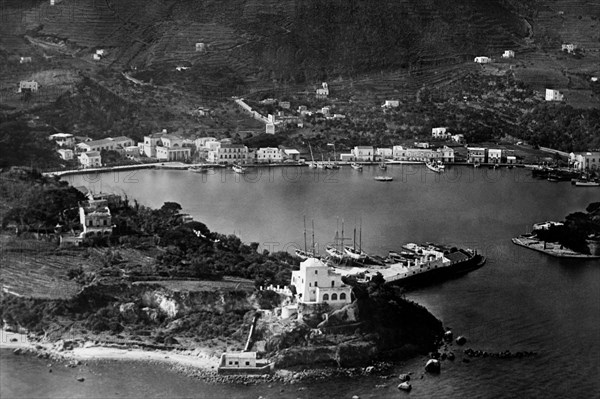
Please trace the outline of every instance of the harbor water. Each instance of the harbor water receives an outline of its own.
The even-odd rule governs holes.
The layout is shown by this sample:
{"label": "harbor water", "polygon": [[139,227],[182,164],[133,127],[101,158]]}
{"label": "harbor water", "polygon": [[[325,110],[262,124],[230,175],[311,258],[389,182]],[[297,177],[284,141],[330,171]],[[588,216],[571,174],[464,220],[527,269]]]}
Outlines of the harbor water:
{"label": "harbor water", "polygon": [[[600,262],[557,259],[512,244],[510,238],[529,231],[533,223],[548,220],[561,220],[569,213],[584,210],[589,203],[600,200],[600,190],[532,179],[529,170],[452,167],[438,175],[423,166],[393,165],[383,172],[373,165],[360,172],[348,167],[327,171],[304,168],[262,168],[241,176],[224,169],[205,174],[164,170],[145,170],[64,177],[75,186],[85,186],[97,192],[116,192],[147,206],[159,207],[166,201],[178,202],[187,213],[217,232],[238,234],[244,242],[258,242],[263,250],[290,250],[304,247],[303,218],[307,219],[309,242],[314,219],[317,248],[322,252],[326,244],[333,242],[337,225],[352,242],[355,227],[362,225],[362,249],[369,253],[384,255],[408,242],[434,242],[473,248],[489,258],[485,266],[457,279],[407,292],[407,297],[423,305],[457,334],[467,336],[467,345],[453,348],[458,357],[454,362],[444,361],[440,375],[423,375],[424,357],[398,363],[395,372],[413,372],[411,396],[419,398],[562,397],[577,398],[600,397]],[[88,363],[86,381],[78,384],[71,369],[49,374],[43,361],[2,352],[0,397],[122,397],[277,398],[349,398],[356,394],[363,398],[398,398],[397,379],[385,379],[375,376],[286,385],[210,385],[174,372],[164,366],[118,362]],[[468,363],[462,362],[465,347],[492,352],[536,351],[538,355],[520,359],[474,358]],[[385,173],[395,178],[390,182],[376,182],[372,177]]]}

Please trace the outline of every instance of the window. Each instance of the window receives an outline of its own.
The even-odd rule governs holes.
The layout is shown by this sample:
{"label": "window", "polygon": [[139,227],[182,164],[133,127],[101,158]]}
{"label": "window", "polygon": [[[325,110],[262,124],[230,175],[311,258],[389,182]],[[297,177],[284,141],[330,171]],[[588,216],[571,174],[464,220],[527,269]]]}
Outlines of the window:
{"label": "window", "polygon": [[250,362],[248,361],[246,361],[245,364],[246,366],[250,366]]}
{"label": "window", "polygon": [[340,300],[346,300],[346,293],[341,293],[340,296]]}
{"label": "window", "polygon": [[317,287],[318,287],[318,283],[319,282],[315,281],[314,286]]}
{"label": "window", "polygon": [[315,274],[318,274],[318,270],[315,270]]}
{"label": "window", "polygon": [[328,294],[324,294],[323,297],[323,301],[327,301],[329,300],[329,296]]}
{"label": "window", "polygon": [[335,282],[333,279],[331,282],[331,286],[333,289]]}
{"label": "window", "polygon": [[331,300],[333,301],[337,300],[337,294],[335,293],[334,292],[331,296]]}

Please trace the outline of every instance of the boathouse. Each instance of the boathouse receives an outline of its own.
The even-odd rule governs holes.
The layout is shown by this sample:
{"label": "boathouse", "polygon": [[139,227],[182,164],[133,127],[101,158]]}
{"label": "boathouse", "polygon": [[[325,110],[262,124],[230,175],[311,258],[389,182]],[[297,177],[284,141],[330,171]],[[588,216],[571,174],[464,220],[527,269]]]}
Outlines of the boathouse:
{"label": "boathouse", "polygon": [[226,352],[221,355],[221,359],[218,368],[218,374],[268,374],[271,370],[271,364],[266,361],[257,360],[257,352]]}

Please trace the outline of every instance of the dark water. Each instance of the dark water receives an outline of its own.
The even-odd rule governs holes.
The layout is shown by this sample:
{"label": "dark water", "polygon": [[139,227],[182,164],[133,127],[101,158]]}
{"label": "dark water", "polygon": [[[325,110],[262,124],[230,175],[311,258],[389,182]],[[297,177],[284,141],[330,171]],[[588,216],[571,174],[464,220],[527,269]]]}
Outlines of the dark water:
{"label": "dark water", "polygon": [[[600,200],[598,188],[576,188],[569,184],[532,180],[529,172],[521,169],[503,170],[452,168],[443,175],[434,175],[424,168],[394,166],[386,172],[396,178],[392,183],[375,182],[371,177],[381,173],[374,167],[359,173],[346,167],[334,174],[291,168],[266,169],[242,177],[219,171],[213,175],[205,176],[182,171],[146,171],[70,177],[65,179],[76,185],[85,185],[96,190],[122,192],[146,205],[159,206],[165,201],[178,201],[184,210],[216,231],[240,234],[244,242],[257,241],[264,248],[279,250],[303,245],[303,214],[309,221],[314,219],[316,239],[321,249],[334,238],[337,217],[345,219],[345,237],[351,237],[355,221],[362,219],[363,248],[368,252],[384,254],[406,242],[434,241],[476,248],[489,258],[486,265],[464,277],[410,292],[407,296],[425,306],[456,333],[468,337],[467,347],[490,351],[537,351],[539,355],[532,358],[506,360],[477,358],[467,364],[461,362],[462,353],[454,363],[444,362],[441,375],[420,378],[425,358],[398,364],[398,371],[415,372],[411,397],[562,397],[577,398],[600,397],[600,261],[579,262],[555,259],[512,245],[510,238],[526,231],[535,222],[561,219],[569,213],[582,210],[591,202]],[[297,386],[265,387],[212,386],[182,377],[158,366],[138,365],[134,369],[119,363],[91,367],[94,376],[81,385],[94,385],[102,397],[272,397],[296,398],[327,397],[395,398],[405,394],[395,390],[396,382],[373,377],[306,384],[306,390],[298,391]],[[77,397],[85,387],[74,384],[70,376],[48,375],[45,366],[13,356],[2,356],[2,397],[29,397],[34,396]],[[375,389],[376,384],[388,384],[387,388]],[[18,374],[5,370],[20,369]]]}

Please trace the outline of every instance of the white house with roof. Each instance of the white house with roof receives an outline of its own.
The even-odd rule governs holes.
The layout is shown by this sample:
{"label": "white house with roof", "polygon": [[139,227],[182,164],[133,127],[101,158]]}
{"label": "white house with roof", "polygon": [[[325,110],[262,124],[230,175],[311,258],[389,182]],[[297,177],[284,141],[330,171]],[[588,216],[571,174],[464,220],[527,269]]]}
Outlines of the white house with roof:
{"label": "white house with roof", "polygon": [[454,134],[456,135],[451,135],[451,139],[453,142],[460,143],[464,142],[464,135],[462,134]]}
{"label": "white house with roof", "polygon": [[300,153],[297,149],[289,148],[280,148],[282,154],[282,158],[286,160],[291,160],[298,161],[300,157]]}
{"label": "white house with roof", "polygon": [[64,133],[57,133],[49,136],[48,139],[54,141],[59,146],[71,146],[74,144],[75,140],[72,134]]}
{"label": "white house with roof", "polygon": [[574,53],[575,51],[578,47],[576,44],[570,43],[565,43],[561,45],[561,50],[564,51],[565,51],[570,54]]}
{"label": "white house with roof", "polygon": [[564,97],[564,95],[557,90],[551,89],[546,89],[545,94],[545,100],[548,101],[563,101]]}
{"label": "white house with roof", "polygon": [[144,137],[143,150],[143,154],[148,157],[152,158],[156,157],[156,148],[161,142],[161,137],[166,133],[166,129],[163,129],[163,131],[158,133],[153,133]]}
{"label": "white house with roof", "polygon": [[468,147],[467,150],[467,162],[470,163],[484,163],[486,159],[486,148],[474,147]]}
{"label": "white house with roof", "polygon": [[77,148],[85,152],[94,151],[98,152],[104,150],[116,150],[116,143],[109,138],[104,138],[106,139],[95,140],[87,142],[77,144]]}
{"label": "white house with roof", "polygon": [[258,163],[274,163],[282,161],[282,155],[281,151],[277,148],[273,147],[267,147],[265,148],[260,148],[256,151],[255,158]]}
{"label": "white house with roof", "polygon": [[108,201],[104,199],[99,200],[91,200],[81,203],[79,208],[80,220],[83,230],[82,235],[83,237],[104,236],[109,236],[112,232],[112,218],[110,210],[108,206]]}
{"label": "white house with roof", "polygon": [[60,149],[56,151],[58,152],[61,159],[66,160],[72,160],[74,156],[74,154],[72,150],[70,149]]}
{"label": "white house with roof", "polygon": [[474,62],[477,63],[481,64],[490,63],[492,62],[492,59],[490,57],[484,56],[479,56],[474,58]]}
{"label": "white house with roof", "polygon": [[336,273],[329,267],[320,260],[315,258],[309,258],[300,264],[300,270],[296,271],[292,271],[291,285],[295,286],[298,303],[326,303],[335,305],[338,304],[342,305],[352,302],[351,293],[353,288],[343,283],[342,279],[342,275]]}
{"label": "white house with roof", "polygon": [[32,57],[25,57],[21,56],[20,59],[19,63],[22,64],[27,63],[31,63],[32,61]]}
{"label": "white house with roof", "polygon": [[379,160],[386,159],[392,159],[393,157],[393,149],[391,148],[377,148],[376,151],[376,155]]}
{"label": "white house with roof", "polygon": [[353,159],[356,161],[364,161],[366,162],[375,160],[374,159],[375,152],[373,146],[355,146],[353,150],[352,149]]}
{"label": "white house with roof", "polygon": [[185,161],[191,157],[191,148],[184,146],[185,139],[177,135],[167,134],[163,134],[160,138],[160,143],[156,147],[156,157],[158,160],[171,161]]}
{"label": "white house with roof", "polygon": [[427,148],[406,148],[402,146],[393,146],[393,159],[399,161],[422,162],[433,160],[442,160],[442,152]]}
{"label": "white house with roof", "polygon": [[450,147],[446,146],[441,147],[443,148],[439,148],[435,151],[440,154],[441,161],[445,163],[453,163],[455,160],[455,156],[454,149]]}
{"label": "white house with roof", "polygon": [[503,54],[502,53],[502,58],[514,58],[515,56],[515,52],[512,50],[505,50]]}
{"label": "white house with roof", "polygon": [[100,152],[96,151],[88,151],[80,154],[78,159],[81,165],[85,168],[93,168],[102,166]]}

